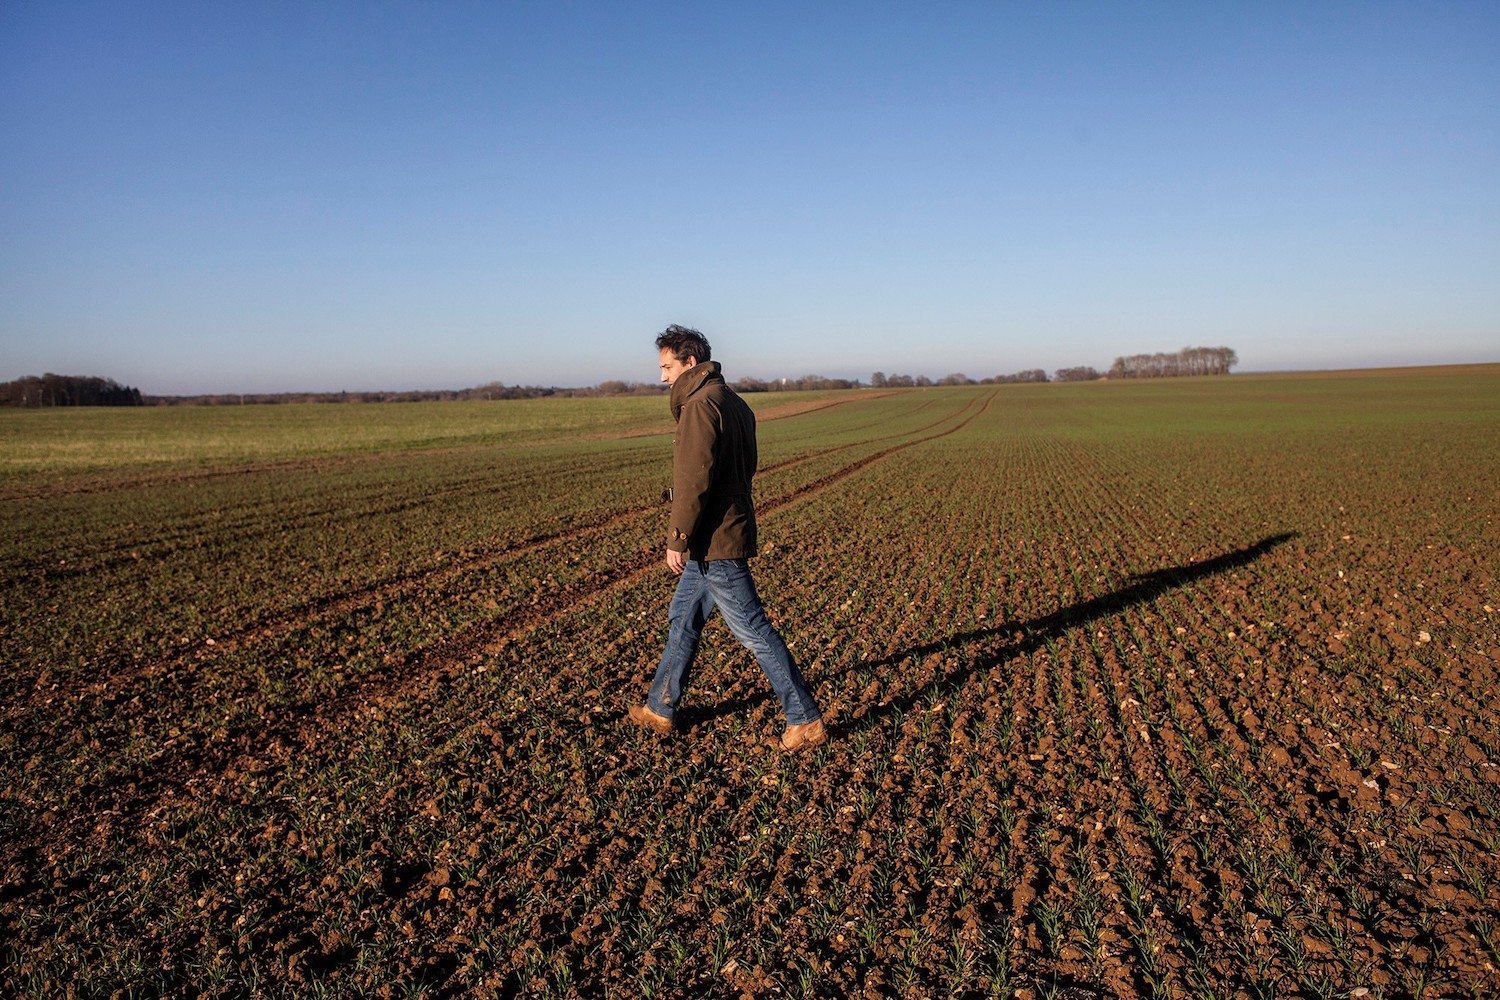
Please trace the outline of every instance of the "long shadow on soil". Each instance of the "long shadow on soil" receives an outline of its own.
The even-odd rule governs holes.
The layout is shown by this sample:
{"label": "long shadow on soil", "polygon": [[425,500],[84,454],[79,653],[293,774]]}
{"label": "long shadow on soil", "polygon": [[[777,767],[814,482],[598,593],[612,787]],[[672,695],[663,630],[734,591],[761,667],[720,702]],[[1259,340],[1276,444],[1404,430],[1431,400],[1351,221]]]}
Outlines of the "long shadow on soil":
{"label": "long shadow on soil", "polygon": [[[1013,622],[997,627],[967,631],[891,653],[860,665],[868,667],[891,666],[913,658],[918,660],[930,654],[1004,636],[1021,635],[1016,640],[992,650],[937,678],[935,683],[955,683],[1037,649],[1068,631],[1150,600],[1198,580],[1247,565],[1300,534],[1294,531],[1269,536],[1251,545],[1205,561],[1133,575],[1129,586],[1028,621]],[[845,718],[834,723],[841,729],[853,723],[861,729],[896,711],[910,710],[922,695],[925,687],[878,705],[850,706],[850,713],[865,711],[856,719]],[[692,712],[689,717],[694,724],[748,709],[748,701],[737,699]]]}

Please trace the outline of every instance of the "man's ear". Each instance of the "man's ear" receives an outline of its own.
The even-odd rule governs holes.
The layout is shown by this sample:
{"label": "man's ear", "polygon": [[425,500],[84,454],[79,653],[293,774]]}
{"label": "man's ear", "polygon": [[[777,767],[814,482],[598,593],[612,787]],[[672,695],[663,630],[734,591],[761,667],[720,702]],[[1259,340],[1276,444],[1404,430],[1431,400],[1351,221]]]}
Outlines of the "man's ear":
{"label": "man's ear", "polygon": [[684,362],[688,368],[697,367],[698,361],[695,355],[690,355],[686,362]]}

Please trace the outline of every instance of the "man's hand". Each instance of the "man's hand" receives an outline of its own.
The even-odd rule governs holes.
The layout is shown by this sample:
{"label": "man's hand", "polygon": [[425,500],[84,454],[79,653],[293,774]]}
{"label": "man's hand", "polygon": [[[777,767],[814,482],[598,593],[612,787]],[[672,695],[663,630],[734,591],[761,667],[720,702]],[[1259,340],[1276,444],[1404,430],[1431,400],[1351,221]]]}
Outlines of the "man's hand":
{"label": "man's hand", "polygon": [[666,551],[666,563],[673,573],[680,574],[684,572],[686,563],[686,553],[667,548]]}

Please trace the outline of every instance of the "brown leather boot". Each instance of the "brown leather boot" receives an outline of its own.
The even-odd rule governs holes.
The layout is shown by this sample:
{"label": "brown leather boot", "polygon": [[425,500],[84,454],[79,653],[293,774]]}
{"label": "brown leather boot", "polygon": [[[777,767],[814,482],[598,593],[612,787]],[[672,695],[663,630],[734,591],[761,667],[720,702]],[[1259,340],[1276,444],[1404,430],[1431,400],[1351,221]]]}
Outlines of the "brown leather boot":
{"label": "brown leather boot", "polygon": [[651,730],[660,736],[667,737],[672,735],[674,730],[673,720],[657,714],[646,705],[631,705],[628,710],[629,718],[638,725]]}
{"label": "brown leather boot", "polygon": [[819,719],[809,723],[787,727],[781,738],[773,738],[769,741],[771,746],[787,752],[796,752],[818,746],[826,741],[827,734],[823,721]]}

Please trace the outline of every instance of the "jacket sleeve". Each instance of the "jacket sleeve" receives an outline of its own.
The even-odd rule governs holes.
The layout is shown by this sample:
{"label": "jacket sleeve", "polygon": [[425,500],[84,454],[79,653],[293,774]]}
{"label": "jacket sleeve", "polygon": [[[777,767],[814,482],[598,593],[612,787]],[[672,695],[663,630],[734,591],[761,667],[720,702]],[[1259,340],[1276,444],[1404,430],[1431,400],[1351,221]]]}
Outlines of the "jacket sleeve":
{"label": "jacket sleeve", "polygon": [[667,542],[668,549],[685,552],[702,518],[714,481],[718,431],[713,408],[695,400],[682,408],[678,424],[674,447],[674,495]]}

